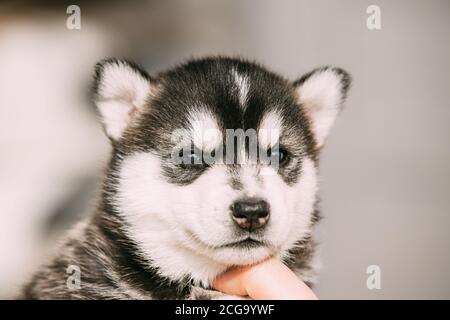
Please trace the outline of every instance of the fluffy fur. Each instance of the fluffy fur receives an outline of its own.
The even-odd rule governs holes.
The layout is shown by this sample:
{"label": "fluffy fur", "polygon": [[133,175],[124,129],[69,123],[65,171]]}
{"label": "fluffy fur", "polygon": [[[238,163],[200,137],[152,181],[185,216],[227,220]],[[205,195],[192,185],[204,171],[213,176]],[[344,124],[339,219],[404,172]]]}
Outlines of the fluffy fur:
{"label": "fluffy fur", "polygon": [[[102,196],[97,212],[68,235],[55,258],[38,272],[24,289],[23,298],[126,299],[150,299],[225,298],[220,294],[209,289],[214,278],[231,266],[255,263],[271,256],[277,256],[306,281],[311,282],[314,276],[312,261],[314,252],[312,228],[319,219],[317,207],[318,196],[317,171],[318,154],[343,103],[351,79],[344,70],[328,67],[317,69],[292,83],[254,63],[237,59],[214,57],[189,61],[153,78],[133,63],[116,59],[105,60],[97,65],[94,89],[94,99],[107,134],[112,142],[113,150],[105,178]],[[193,149],[216,155],[221,151],[224,157],[232,153],[248,156],[250,148],[246,139],[239,140],[231,147],[223,142],[229,129],[246,131],[250,129],[257,133],[258,141],[257,149],[269,153],[278,148],[288,155],[276,168],[253,158],[246,162],[225,163],[222,158],[213,163],[181,164],[174,161],[174,155]],[[264,228],[251,231],[240,229],[230,217],[230,207],[235,201],[246,198],[264,199],[270,206],[270,220]],[[69,289],[66,284],[67,279],[66,268],[70,265],[78,265],[81,271],[81,289]]]}

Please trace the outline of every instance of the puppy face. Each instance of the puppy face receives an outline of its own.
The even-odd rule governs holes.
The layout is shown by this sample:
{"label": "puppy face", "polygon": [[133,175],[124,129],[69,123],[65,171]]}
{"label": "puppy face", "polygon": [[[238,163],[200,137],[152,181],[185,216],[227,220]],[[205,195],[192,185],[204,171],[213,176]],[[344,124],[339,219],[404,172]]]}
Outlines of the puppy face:
{"label": "puppy face", "polygon": [[110,201],[124,222],[128,236],[135,241],[142,255],[165,276],[174,279],[191,278],[206,285],[219,273],[232,265],[250,264],[271,256],[283,258],[296,243],[310,234],[317,192],[317,171],[316,164],[318,153],[342,105],[349,82],[349,76],[342,69],[330,68],[318,69],[291,83],[255,64],[238,60],[222,58],[212,58],[192,61],[153,78],[131,63],[119,60],[108,60],[98,64],[96,72],[96,103],[107,133],[115,146],[109,180],[112,184]]}

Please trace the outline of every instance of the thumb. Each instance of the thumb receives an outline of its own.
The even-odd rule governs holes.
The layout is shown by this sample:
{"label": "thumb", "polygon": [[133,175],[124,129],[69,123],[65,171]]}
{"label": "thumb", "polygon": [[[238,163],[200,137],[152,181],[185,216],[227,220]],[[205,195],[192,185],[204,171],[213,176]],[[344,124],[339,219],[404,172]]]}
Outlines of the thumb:
{"label": "thumb", "polygon": [[214,288],[227,294],[235,295],[248,296],[254,299],[278,300],[282,299],[291,300],[315,300],[318,298],[307,285],[301,280],[286,266],[280,260],[273,258],[267,260],[255,265],[235,268],[228,271],[218,277],[214,283]]}

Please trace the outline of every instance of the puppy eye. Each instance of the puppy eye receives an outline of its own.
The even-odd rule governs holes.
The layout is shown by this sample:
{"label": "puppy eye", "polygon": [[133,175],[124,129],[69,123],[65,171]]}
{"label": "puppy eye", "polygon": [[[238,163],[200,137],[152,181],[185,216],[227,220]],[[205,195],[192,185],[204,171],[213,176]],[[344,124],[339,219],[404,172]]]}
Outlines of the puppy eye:
{"label": "puppy eye", "polygon": [[195,148],[194,148],[190,150],[191,151],[182,149],[179,152],[179,156],[182,161],[181,165],[189,165],[202,164],[202,156],[201,151]]}
{"label": "puppy eye", "polygon": [[276,149],[271,149],[269,152],[270,159],[271,158],[278,158],[278,163],[281,164],[285,163],[288,160],[289,154],[287,150],[280,148]]}
{"label": "puppy eye", "polygon": [[209,167],[215,164],[216,160],[215,158],[216,154],[215,149],[209,152],[205,151],[205,152],[199,149],[194,146],[190,147],[192,148],[187,148],[179,150],[177,162],[183,169],[193,168],[197,168],[197,169]]}

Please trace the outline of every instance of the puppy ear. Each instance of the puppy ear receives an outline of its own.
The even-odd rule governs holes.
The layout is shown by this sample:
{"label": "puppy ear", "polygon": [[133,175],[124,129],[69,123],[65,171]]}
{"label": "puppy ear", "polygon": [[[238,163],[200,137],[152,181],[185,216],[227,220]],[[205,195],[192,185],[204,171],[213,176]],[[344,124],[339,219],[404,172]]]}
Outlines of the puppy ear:
{"label": "puppy ear", "polygon": [[133,63],[127,61],[113,58],[101,61],[95,66],[94,101],[100,115],[107,135],[113,140],[119,139],[130,122],[144,107],[151,90],[150,78],[146,72]]}
{"label": "puppy ear", "polygon": [[339,68],[329,67],[322,67],[311,72],[303,76],[298,80],[293,83],[298,95],[299,102],[311,122],[312,130],[319,148],[322,146],[337,116],[341,110],[348,90],[351,83],[351,76],[345,71]]}

